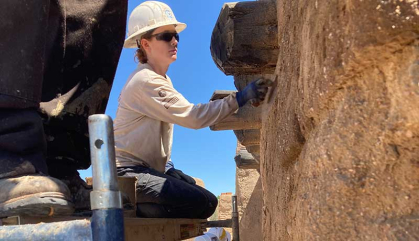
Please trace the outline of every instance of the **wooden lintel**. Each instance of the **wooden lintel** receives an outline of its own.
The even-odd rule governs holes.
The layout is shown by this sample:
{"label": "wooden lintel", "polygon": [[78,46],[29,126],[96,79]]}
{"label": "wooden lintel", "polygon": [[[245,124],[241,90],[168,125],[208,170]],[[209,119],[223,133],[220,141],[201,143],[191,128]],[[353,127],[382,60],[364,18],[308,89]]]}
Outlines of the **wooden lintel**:
{"label": "wooden lintel", "polygon": [[247,2],[225,3],[223,6],[212,34],[210,47],[212,57],[218,68],[227,75],[248,74],[273,74],[275,69],[279,52],[276,7],[274,2],[251,1]]}
{"label": "wooden lintel", "polygon": [[[214,131],[223,130],[238,130],[261,129],[261,108],[254,107],[249,103],[244,106],[231,115],[214,125],[210,126],[210,129]],[[223,98],[235,91],[219,91],[215,91],[211,100]]]}
{"label": "wooden lintel", "polygon": [[238,140],[242,145],[246,146],[251,145],[255,145],[255,144],[259,145],[260,141],[260,130],[258,129],[252,129],[250,130],[235,130],[234,132]]}
{"label": "wooden lintel", "polygon": [[247,144],[246,149],[249,153],[256,154],[260,154],[260,144],[255,144],[257,145],[248,145]]}
{"label": "wooden lintel", "polygon": [[235,157],[236,166],[241,169],[259,169],[260,167],[259,163],[255,160],[255,159],[250,153],[243,149],[241,149]]}
{"label": "wooden lintel", "polygon": [[226,97],[234,92],[235,92],[237,91],[225,90],[216,90],[211,97],[210,100],[222,99]]}

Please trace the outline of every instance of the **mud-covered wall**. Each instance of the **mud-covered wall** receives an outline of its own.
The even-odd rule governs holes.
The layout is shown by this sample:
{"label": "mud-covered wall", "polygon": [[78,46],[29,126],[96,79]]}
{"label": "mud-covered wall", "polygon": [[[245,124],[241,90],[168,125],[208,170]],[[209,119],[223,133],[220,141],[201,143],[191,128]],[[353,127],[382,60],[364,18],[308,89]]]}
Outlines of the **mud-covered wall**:
{"label": "mud-covered wall", "polygon": [[224,220],[231,219],[232,215],[232,194],[231,192],[227,192],[225,193],[221,193],[220,197],[219,195],[218,206],[218,219],[220,220]]}
{"label": "mud-covered wall", "polygon": [[418,0],[356,0],[336,1],[303,0],[287,1],[277,1],[279,54],[276,72],[278,83],[272,103],[265,107],[261,133],[261,176],[263,192],[263,240],[419,240],[419,15]]}
{"label": "mud-covered wall", "polygon": [[236,168],[236,191],[238,208],[239,218],[239,233],[241,241],[253,241],[262,240],[262,189],[260,176],[258,171],[254,169],[242,169]]}

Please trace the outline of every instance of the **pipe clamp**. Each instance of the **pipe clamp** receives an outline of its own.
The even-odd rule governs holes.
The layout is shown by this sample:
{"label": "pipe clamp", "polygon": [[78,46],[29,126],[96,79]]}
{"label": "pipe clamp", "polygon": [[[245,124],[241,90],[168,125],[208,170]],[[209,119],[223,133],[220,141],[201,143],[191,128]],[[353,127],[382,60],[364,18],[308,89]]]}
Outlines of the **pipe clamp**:
{"label": "pipe clamp", "polygon": [[122,209],[122,205],[121,194],[119,191],[93,191],[90,193],[91,203],[91,209],[93,210],[100,209],[104,209],[115,208]]}

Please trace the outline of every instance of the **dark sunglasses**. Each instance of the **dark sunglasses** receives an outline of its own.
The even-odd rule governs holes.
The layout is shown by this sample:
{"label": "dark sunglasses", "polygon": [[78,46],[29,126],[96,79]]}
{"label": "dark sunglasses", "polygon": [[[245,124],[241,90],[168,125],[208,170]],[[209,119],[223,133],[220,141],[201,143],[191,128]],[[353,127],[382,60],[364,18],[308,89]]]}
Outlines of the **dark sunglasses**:
{"label": "dark sunglasses", "polygon": [[155,36],[157,40],[162,40],[166,42],[172,42],[170,41],[174,38],[173,37],[179,42],[179,34],[177,33],[168,32],[164,32],[162,33],[151,35],[153,37]]}

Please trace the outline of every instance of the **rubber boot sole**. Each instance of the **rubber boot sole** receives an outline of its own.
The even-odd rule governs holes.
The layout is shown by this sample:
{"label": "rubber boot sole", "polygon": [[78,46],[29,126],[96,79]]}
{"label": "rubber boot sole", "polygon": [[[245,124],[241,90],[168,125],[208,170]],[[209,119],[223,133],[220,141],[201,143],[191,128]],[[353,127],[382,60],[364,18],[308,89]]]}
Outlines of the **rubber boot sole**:
{"label": "rubber boot sole", "polygon": [[71,215],[74,211],[74,206],[72,202],[66,199],[62,193],[56,192],[44,192],[28,195],[23,196],[9,200],[0,204],[0,217],[21,216],[39,216],[43,217],[60,216],[66,216]]}

